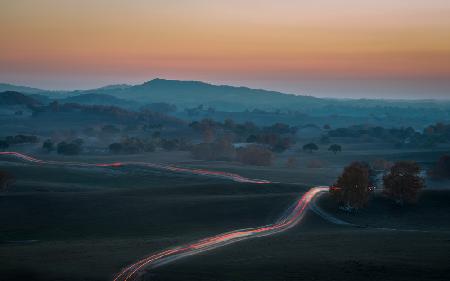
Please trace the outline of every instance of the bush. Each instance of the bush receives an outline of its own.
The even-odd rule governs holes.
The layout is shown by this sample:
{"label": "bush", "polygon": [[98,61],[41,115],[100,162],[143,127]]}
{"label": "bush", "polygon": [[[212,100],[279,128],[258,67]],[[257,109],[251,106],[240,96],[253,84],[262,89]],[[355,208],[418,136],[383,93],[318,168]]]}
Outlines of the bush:
{"label": "bush", "polygon": [[229,140],[223,138],[218,140],[213,143],[203,143],[193,146],[191,150],[192,155],[195,159],[206,160],[215,160],[230,161],[234,159],[236,155],[236,151],[232,144]]}
{"label": "bush", "polygon": [[67,143],[63,141],[63,142],[58,143],[57,148],[57,152],[58,154],[69,155],[77,155],[81,153],[81,144],[78,142],[73,142]]}
{"label": "bush", "polygon": [[113,143],[111,144],[110,144],[108,148],[109,148],[109,151],[115,154],[118,154],[122,152],[123,148],[122,144],[120,143]]}
{"label": "bush", "polygon": [[6,142],[10,145],[18,144],[31,143],[35,143],[39,142],[39,140],[37,136],[29,135],[31,136],[25,135],[17,135],[15,136],[8,136],[5,138],[5,142]]}
{"label": "bush", "polygon": [[314,143],[308,143],[303,146],[303,151],[308,151],[306,152],[313,153],[311,152],[315,151],[319,150],[319,147]]}
{"label": "bush", "polygon": [[439,159],[434,168],[430,171],[431,176],[438,178],[445,179],[450,179],[450,155],[444,155]]}
{"label": "bush", "polygon": [[54,143],[49,139],[47,140],[43,143],[42,148],[48,152],[50,152],[54,150],[55,149],[54,147]]}
{"label": "bush", "polygon": [[237,150],[237,157],[239,161],[243,163],[248,165],[265,166],[269,166],[272,164],[272,160],[273,156],[271,151],[269,149],[256,145],[251,145],[244,148],[241,148]]}
{"label": "bush", "polygon": [[0,140],[0,150],[4,150],[8,148],[9,147],[9,143],[6,141]]}
{"label": "bush", "polygon": [[398,204],[403,206],[404,202],[411,203],[416,202],[418,193],[425,185],[424,181],[419,175],[421,168],[417,163],[408,161],[402,161],[394,164],[390,170],[389,174],[385,175],[383,179],[384,188],[383,193],[388,197],[395,201]]}
{"label": "bush", "polygon": [[11,186],[14,183],[15,179],[12,175],[7,172],[3,171],[0,171],[0,191],[7,191]]}

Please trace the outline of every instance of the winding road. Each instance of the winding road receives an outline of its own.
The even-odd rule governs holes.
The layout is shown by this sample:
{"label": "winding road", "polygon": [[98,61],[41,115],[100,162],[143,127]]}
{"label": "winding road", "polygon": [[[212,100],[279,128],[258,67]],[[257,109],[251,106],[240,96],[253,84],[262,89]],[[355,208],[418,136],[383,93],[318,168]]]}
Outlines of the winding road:
{"label": "winding road", "polygon": [[[314,206],[314,201],[320,194],[328,191],[330,187],[314,187],[308,191],[291,206],[279,220],[272,224],[255,228],[241,229],[209,237],[204,239],[180,246],[172,248],[153,254],[138,261],[126,267],[114,277],[113,281],[124,281],[139,280],[145,269],[153,268],[157,266],[171,262],[184,257],[204,252],[236,242],[253,238],[271,235],[285,231],[297,225],[302,219],[308,207]],[[240,182],[258,184],[267,184],[271,183],[270,181],[254,179],[250,179],[233,173],[184,168],[170,165],[140,162],[91,163],[52,161],[41,160],[18,152],[0,152],[0,155],[16,157],[22,160],[38,164],[59,165],[81,167],[109,167],[140,166],[176,172],[207,176],[214,176]],[[318,207],[312,210],[319,211]]]}
{"label": "winding road", "polygon": [[179,173],[184,173],[203,176],[210,176],[232,180],[236,182],[258,184],[267,184],[271,183],[270,181],[247,178],[237,174],[233,173],[218,171],[212,171],[208,170],[187,168],[164,164],[145,162],[125,162],[103,163],[94,163],[72,162],[61,161],[43,160],[35,158],[19,152],[0,152],[0,156],[9,156],[37,164],[42,164],[79,167],[112,167],[137,166],[169,171]]}

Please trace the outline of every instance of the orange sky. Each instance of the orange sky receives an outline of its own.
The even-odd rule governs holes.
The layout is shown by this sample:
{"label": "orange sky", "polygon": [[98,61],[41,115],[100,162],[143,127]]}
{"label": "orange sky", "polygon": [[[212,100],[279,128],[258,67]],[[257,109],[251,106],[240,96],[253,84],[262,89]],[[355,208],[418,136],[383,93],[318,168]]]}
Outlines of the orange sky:
{"label": "orange sky", "polygon": [[[314,95],[339,95],[346,90],[332,92],[334,81],[347,81],[350,93],[352,84],[358,85],[358,91],[364,91],[363,81],[369,81],[367,94],[377,86],[384,89],[383,81],[397,82],[391,93],[407,97],[415,82],[432,87],[426,93],[440,97],[450,96],[450,86],[441,81],[450,80],[450,1],[432,0],[387,1],[325,0],[305,1],[283,0],[274,1],[262,0],[208,0],[99,0],[95,1],[81,0],[0,0],[0,81],[50,88],[87,88],[111,83],[140,82],[157,77],[204,80],[219,83],[240,84]],[[322,89],[316,87],[323,81]]]}

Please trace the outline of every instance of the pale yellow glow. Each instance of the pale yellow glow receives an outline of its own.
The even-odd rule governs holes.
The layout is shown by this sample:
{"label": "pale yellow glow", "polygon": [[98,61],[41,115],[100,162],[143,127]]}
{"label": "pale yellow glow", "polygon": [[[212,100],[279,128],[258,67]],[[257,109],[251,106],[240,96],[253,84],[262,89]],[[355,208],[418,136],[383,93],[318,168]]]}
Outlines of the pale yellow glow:
{"label": "pale yellow glow", "polygon": [[350,75],[370,77],[390,76],[413,77],[447,77],[450,73],[450,1],[432,0],[389,1],[323,0],[309,1],[227,0],[156,1],[134,0],[39,0],[0,0],[0,64],[0,74],[12,69],[18,72],[25,71],[101,72],[105,73],[117,71],[133,73],[150,69],[154,72],[182,74],[186,72],[204,73],[213,71],[218,74],[242,73],[281,73],[335,76]]}

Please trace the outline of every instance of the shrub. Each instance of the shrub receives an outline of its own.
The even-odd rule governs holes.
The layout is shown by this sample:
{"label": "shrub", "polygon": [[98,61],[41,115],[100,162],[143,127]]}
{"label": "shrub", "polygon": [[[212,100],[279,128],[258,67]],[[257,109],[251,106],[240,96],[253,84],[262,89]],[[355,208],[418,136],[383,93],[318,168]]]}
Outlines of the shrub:
{"label": "shrub", "polygon": [[342,151],[342,147],[341,146],[337,144],[334,144],[330,146],[328,150],[334,153],[335,154]]}
{"label": "shrub", "polygon": [[48,139],[43,143],[42,148],[48,152],[50,152],[54,150],[55,149],[54,147],[54,143],[49,139]]}
{"label": "shrub", "polygon": [[239,161],[245,164],[251,165],[262,166],[269,166],[271,165],[273,156],[271,151],[269,149],[256,145],[251,145],[246,147],[238,149],[237,152],[237,156]]}
{"label": "shrub", "polygon": [[10,173],[4,171],[0,171],[0,191],[7,191],[11,186],[14,183],[15,179]]}
{"label": "shrub", "polygon": [[81,144],[78,142],[73,142],[67,143],[63,141],[63,142],[58,143],[57,148],[57,152],[58,154],[69,155],[76,155],[80,153],[81,151]]}

